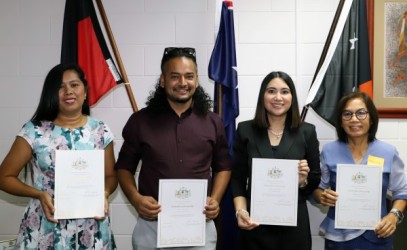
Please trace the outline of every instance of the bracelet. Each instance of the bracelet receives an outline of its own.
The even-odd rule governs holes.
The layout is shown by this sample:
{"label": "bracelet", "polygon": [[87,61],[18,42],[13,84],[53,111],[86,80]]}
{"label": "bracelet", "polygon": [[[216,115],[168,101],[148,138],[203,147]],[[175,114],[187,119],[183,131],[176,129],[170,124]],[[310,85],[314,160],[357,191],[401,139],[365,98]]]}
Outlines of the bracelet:
{"label": "bracelet", "polygon": [[237,217],[239,213],[239,212],[243,211],[247,213],[249,212],[245,209],[241,208],[237,209],[239,210],[236,210],[235,216],[237,219]]}
{"label": "bracelet", "polygon": [[308,184],[308,180],[306,179],[305,178],[304,183],[303,183],[298,187],[301,188],[305,188]]}

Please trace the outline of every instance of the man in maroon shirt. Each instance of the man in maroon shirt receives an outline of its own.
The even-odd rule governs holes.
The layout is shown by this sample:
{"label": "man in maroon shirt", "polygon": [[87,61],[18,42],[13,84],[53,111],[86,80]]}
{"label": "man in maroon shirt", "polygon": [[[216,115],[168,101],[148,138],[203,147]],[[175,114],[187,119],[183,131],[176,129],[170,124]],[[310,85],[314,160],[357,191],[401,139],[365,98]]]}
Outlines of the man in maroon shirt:
{"label": "man in maroon shirt", "polygon": [[[123,130],[124,143],[121,149],[116,165],[120,186],[130,202],[138,212],[139,216],[132,239],[134,249],[156,249],[157,240],[157,217],[161,210],[158,200],[158,188],[160,179],[208,179],[208,195],[206,205],[203,209],[207,219],[206,232],[206,245],[201,248],[194,247],[193,249],[216,249],[216,231],[213,221],[218,215],[220,210],[219,204],[229,182],[231,171],[231,164],[225,132],[221,119],[211,111],[212,103],[208,95],[199,84],[195,52],[193,48],[171,48],[165,49],[161,64],[161,75],[154,91],[147,100],[147,107],[133,114],[129,119]],[[137,187],[135,181],[134,174],[141,159],[141,165]]]}

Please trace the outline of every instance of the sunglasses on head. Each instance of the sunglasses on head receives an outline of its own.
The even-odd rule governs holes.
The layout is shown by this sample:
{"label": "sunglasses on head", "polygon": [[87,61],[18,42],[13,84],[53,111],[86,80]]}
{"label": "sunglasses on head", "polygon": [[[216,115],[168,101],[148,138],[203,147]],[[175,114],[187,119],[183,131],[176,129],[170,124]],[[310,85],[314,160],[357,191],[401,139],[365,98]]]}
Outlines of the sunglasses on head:
{"label": "sunglasses on head", "polygon": [[194,48],[186,47],[166,47],[164,51],[164,58],[165,56],[180,55],[188,55],[193,57],[196,58],[196,52]]}

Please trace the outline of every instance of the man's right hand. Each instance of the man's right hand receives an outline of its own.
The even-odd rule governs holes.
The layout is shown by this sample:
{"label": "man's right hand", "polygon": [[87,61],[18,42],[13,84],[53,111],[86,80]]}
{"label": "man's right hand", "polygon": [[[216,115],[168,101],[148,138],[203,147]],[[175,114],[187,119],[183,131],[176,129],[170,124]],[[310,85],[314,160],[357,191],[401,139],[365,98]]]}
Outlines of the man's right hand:
{"label": "man's right hand", "polygon": [[134,206],[138,213],[141,218],[148,220],[157,220],[158,214],[161,210],[161,206],[159,204],[153,197],[149,196],[144,196],[140,195],[136,200],[134,204]]}

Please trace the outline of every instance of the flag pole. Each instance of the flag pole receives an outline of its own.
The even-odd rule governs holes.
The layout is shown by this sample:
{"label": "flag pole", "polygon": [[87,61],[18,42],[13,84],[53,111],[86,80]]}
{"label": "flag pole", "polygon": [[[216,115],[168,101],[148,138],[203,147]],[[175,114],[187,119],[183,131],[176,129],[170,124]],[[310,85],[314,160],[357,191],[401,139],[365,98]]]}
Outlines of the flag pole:
{"label": "flag pole", "polygon": [[108,21],[106,13],[104,9],[103,4],[101,0],[96,0],[97,5],[99,10],[99,12],[103,21],[105,29],[107,33],[115,58],[117,62],[120,73],[123,78],[127,93],[132,107],[134,112],[138,112],[138,108],[132,91],[131,86],[128,79],[127,74],[125,69],[119,52],[112,32],[110,25]]}
{"label": "flag pole", "polygon": [[222,88],[222,84],[218,83],[214,83],[217,84],[217,98],[218,96],[217,100],[218,100],[217,104],[217,108],[216,112],[218,113],[219,117],[222,117],[222,96],[223,98],[222,91],[223,91]]}
{"label": "flag pole", "polygon": [[[217,110],[215,110],[215,111],[221,119],[222,117],[222,102],[223,97],[222,90],[223,92],[222,83],[216,83],[216,80],[214,83],[216,86],[217,84],[216,88],[217,94],[217,98],[215,97],[217,100]],[[218,6],[222,6],[222,1],[224,0],[218,0],[216,1],[215,14],[215,33],[214,37],[215,41],[216,43],[216,41],[220,26],[220,17],[222,8]]]}

